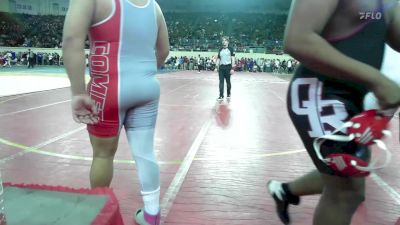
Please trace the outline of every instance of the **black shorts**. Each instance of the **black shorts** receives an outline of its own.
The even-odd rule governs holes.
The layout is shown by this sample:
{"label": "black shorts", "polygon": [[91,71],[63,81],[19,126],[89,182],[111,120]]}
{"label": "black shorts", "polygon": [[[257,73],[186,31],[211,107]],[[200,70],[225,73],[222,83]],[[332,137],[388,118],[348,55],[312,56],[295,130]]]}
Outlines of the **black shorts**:
{"label": "black shorts", "polygon": [[[305,147],[318,170],[322,173],[333,175],[338,175],[322,161],[318,159],[313,146],[314,139],[330,133],[339,128],[347,121],[355,115],[362,112],[362,97],[350,92],[341,90],[337,90],[330,88],[328,84],[324,86],[324,82],[315,77],[295,77],[291,82],[289,86],[287,98],[287,106],[290,117],[297,131],[300,136]],[[367,147],[359,145],[354,142],[347,142],[325,141],[321,148],[321,152],[324,157],[328,153],[335,153],[346,152],[355,155],[364,160],[369,161],[370,153]]]}

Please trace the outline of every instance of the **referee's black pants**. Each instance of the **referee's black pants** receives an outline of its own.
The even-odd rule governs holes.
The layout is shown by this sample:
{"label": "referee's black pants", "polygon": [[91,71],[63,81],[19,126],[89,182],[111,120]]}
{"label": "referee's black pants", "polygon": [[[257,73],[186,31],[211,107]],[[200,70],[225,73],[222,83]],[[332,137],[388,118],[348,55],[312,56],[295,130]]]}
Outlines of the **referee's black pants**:
{"label": "referee's black pants", "polygon": [[224,97],[224,79],[226,80],[227,86],[227,95],[230,96],[231,94],[231,82],[230,80],[231,76],[230,71],[232,68],[231,64],[227,64],[229,65],[220,65],[219,68],[219,97]]}

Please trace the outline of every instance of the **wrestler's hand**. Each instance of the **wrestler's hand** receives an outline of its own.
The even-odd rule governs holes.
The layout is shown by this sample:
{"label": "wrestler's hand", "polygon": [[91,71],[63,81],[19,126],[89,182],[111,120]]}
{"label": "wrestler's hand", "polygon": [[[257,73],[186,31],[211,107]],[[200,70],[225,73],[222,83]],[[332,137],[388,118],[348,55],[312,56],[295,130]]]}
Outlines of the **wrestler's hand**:
{"label": "wrestler's hand", "polygon": [[398,107],[400,104],[400,86],[393,81],[388,78],[384,76],[382,76],[377,80],[376,85],[372,88],[372,92],[374,93],[378,100],[381,109],[390,109]]}
{"label": "wrestler's hand", "polygon": [[235,71],[232,69],[230,71],[231,76],[232,75],[233,75]]}
{"label": "wrestler's hand", "polygon": [[93,124],[97,123],[99,119],[97,109],[95,105],[95,102],[91,99],[89,95],[83,94],[81,95],[76,95],[72,97],[71,103],[73,118],[77,123],[92,124]]}

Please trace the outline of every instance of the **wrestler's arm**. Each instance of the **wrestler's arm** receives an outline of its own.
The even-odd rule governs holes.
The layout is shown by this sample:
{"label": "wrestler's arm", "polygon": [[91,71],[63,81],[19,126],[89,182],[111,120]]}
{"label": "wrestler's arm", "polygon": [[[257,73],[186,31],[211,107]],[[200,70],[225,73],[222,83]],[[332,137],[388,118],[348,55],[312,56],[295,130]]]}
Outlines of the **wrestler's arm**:
{"label": "wrestler's arm", "polygon": [[[386,39],[388,44],[395,50],[398,52],[400,52],[400,2],[397,2],[395,7],[394,8],[392,13],[391,14],[391,18],[387,33]],[[398,0],[393,0],[396,1]]]}
{"label": "wrestler's arm", "polygon": [[343,54],[330,45],[331,44],[320,35],[337,7],[339,0],[326,0],[322,1],[308,0],[293,0],[291,10],[286,28],[284,41],[285,51],[291,55],[307,67],[315,71],[337,79],[351,80],[362,84],[371,89],[375,88],[381,76],[381,72],[371,66],[351,58]]}
{"label": "wrestler's arm", "polygon": [[156,48],[157,60],[157,67],[160,68],[164,63],[169,54],[169,51],[170,47],[169,42],[168,31],[164,16],[161,9],[158,4],[156,4],[157,12],[158,33]]}
{"label": "wrestler's arm", "polygon": [[65,19],[63,33],[63,53],[64,63],[71,85],[72,96],[83,94],[86,94],[85,81],[85,51],[84,53],[85,41],[92,22],[92,17],[94,10],[93,0],[70,0],[69,8]]}

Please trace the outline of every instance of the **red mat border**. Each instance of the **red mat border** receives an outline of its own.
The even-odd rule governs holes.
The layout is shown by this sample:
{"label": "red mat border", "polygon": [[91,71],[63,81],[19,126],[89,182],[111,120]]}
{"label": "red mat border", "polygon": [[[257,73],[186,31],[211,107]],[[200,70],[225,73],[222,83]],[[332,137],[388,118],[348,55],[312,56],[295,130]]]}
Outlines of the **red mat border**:
{"label": "red mat border", "polygon": [[6,187],[10,187],[27,188],[39,190],[54,191],[85,194],[92,195],[107,195],[108,197],[106,204],[104,206],[91,224],[94,225],[124,225],[120,211],[119,204],[117,199],[112,189],[110,188],[97,188],[93,189],[81,188],[79,189],[61,186],[54,186],[34,184],[20,184],[4,183],[3,185]]}

